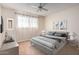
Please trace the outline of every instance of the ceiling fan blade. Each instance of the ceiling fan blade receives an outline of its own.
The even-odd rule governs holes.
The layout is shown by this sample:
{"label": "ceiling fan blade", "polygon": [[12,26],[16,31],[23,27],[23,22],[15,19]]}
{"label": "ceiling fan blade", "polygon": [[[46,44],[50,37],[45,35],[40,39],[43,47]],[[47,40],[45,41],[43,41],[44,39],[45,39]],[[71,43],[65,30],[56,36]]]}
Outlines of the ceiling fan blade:
{"label": "ceiling fan blade", "polygon": [[34,8],[39,8],[36,6],[31,6]]}
{"label": "ceiling fan blade", "polygon": [[32,7],[37,9],[37,12],[44,10],[44,11],[48,11],[48,9],[42,8],[47,4],[45,3],[40,3],[39,6],[32,6]]}
{"label": "ceiling fan blade", "polygon": [[48,11],[48,9],[42,8],[42,10]]}

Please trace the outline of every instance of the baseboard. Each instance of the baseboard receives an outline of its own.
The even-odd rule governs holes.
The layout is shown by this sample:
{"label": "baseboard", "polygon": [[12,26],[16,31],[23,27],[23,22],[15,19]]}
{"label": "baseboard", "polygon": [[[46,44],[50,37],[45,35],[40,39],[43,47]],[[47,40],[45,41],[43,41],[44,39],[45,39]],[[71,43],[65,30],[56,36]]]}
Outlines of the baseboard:
{"label": "baseboard", "polygon": [[19,40],[21,41],[16,41],[19,43],[29,41],[31,40]]}

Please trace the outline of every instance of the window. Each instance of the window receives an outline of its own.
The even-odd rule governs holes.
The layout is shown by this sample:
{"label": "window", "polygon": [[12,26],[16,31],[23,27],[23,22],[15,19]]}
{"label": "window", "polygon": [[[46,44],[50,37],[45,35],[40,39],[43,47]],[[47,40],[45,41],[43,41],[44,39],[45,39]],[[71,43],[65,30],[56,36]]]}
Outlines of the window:
{"label": "window", "polygon": [[38,27],[38,22],[37,18],[33,17],[31,17],[30,20],[30,27]]}
{"label": "window", "polygon": [[29,26],[28,23],[29,18],[21,15],[18,15],[18,27],[20,28],[24,28]]}
{"label": "window", "polygon": [[29,16],[18,15],[18,27],[21,28],[37,28],[38,26],[38,18],[37,17],[33,17]]}

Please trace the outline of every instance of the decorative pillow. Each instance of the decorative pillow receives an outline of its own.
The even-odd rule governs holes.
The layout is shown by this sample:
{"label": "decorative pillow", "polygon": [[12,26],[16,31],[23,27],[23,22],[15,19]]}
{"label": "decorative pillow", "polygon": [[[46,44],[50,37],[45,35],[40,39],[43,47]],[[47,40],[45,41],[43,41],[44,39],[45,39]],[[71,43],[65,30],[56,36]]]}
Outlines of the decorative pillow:
{"label": "decorative pillow", "polygon": [[67,37],[68,34],[63,32],[57,32],[56,31],[55,36],[62,37]]}
{"label": "decorative pillow", "polygon": [[51,31],[46,34],[50,35],[54,35],[56,33]]}
{"label": "decorative pillow", "polygon": [[55,33],[54,36],[62,37],[61,36],[63,35],[59,33]]}

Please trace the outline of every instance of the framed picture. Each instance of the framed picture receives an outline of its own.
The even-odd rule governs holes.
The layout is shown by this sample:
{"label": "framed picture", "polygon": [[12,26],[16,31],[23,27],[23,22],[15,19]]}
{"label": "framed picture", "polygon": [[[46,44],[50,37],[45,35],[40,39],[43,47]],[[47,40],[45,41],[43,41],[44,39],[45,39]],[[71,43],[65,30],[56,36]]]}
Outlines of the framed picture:
{"label": "framed picture", "polygon": [[53,29],[56,30],[67,30],[67,20],[60,20],[58,21],[54,21],[53,24]]}
{"label": "framed picture", "polygon": [[7,26],[8,30],[13,30],[13,20],[15,19],[11,18],[8,18],[7,21]]}
{"label": "framed picture", "polygon": [[59,23],[60,27],[59,26],[60,29],[61,30],[67,30],[67,20],[64,20],[60,21],[60,25]]}
{"label": "framed picture", "polygon": [[54,23],[53,21],[53,29],[55,30],[59,30],[59,21],[55,21]]}

